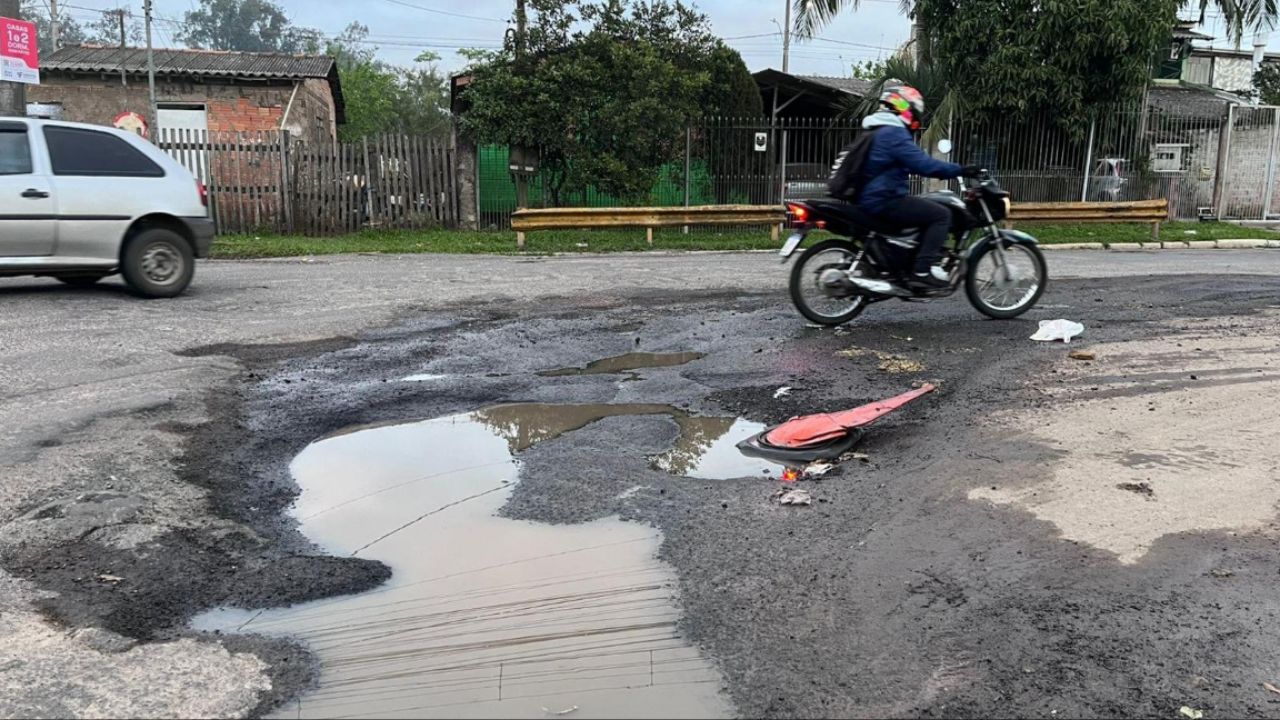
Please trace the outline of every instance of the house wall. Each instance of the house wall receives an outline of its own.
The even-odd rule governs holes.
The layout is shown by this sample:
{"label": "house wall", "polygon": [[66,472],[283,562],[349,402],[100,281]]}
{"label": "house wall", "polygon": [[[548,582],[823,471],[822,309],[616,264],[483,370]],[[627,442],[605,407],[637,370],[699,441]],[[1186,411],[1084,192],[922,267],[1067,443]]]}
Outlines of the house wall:
{"label": "house wall", "polygon": [[[1224,198],[1227,216],[1261,220],[1265,204],[1265,196],[1267,192],[1266,181],[1271,161],[1271,150],[1273,138],[1273,129],[1265,125],[1245,128],[1238,122],[1231,136],[1231,146]],[[1280,211],[1280,194],[1275,194],[1275,188],[1271,188],[1273,196],[1272,212]]]}
{"label": "house wall", "polygon": [[[250,132],[279,130],[295,86],[295,82],[250,83],[173,81],[157,79],[157,96],[160,103],[205,104],[210,132],[229,131]],[[130,76],[128,84],[123,86],[119,75],[68,75],[45,71],[41,85],[28,87],[27,95],[29,103],[61,103],[63,120],[108,125],[122,112],[131,111],[146,117],[151,127],[156,127],[150,110],[149,91],[145,77]],[[328,83],[321,79],[310,79],[300,83],[288,127],[301,139],[314,142],[332,141],[336,134],[336,112]],[[294,124],[293,112],[306,121]]]}
{"label": "house wall", "polygon": [[1252,88],[1253,64],[1251,58],[1244,58],[1220,56],[1214,59],[1212,86],[1230,92],[1249,92]]}

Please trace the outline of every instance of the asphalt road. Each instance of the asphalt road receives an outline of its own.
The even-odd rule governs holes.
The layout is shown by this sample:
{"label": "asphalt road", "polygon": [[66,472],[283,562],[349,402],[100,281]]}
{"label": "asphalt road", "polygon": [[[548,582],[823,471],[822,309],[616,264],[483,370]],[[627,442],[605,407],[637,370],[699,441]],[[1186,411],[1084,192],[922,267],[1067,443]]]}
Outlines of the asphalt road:
{"label": "asphalt road", "polygon": [[[962,300],[873,310],[851,336],[808,336],[785,304],[783,269],[766,254],[678,254],[533,259],[423,256],[205,263],[190,294],[169,303],[137,301],[113,283],[85,292],[30,278],[0,281],[0,467],[0,626],[13,640],[0,647],[0,714],[244,714],[294,694],[315,670],[289,643],[196,636],[182,629],[193,612],[222,603],[274,604],[370,587],[387,577],[378,564],[300,560],[285,573],[280,563],[304,545],[277,516],[292,498],[286,463],[307,442],[348,425],[429,417],[514,399],[663,402],[775,421],[801,410],[883,395],[905,380],[836,364],[833,353],[854,339],[869,347],[895,336],[920,339],[907,349],[873,348],[916,355],[954,391],[903,439],[886,435],[872,450],[888,456],[865,482],[832,488],[824,523],[762,516],[759,486],[679,486],[621,507],[613,499],[635,483],[584,494],[548,469],[592,461],[590,449],[654,427],[624,419],[535,453],[507,512],[536,520],[577,522],[614,513],[654,523],[667,534],[662,556],[678,571],[689,636],[719,664],[731,702],[745,715],[990,713],[1012,708],[1031,713],[1165,714],[1192,700],[1227,711],[1274,714],[1254,674],[1277,658],[1270,630],[1224,650],[1243,629],[1271,619],[1247,600],[1263,577],[1273,517],[1232,506],[1212,510],[1212,523],[1186,522],[1196,477],[1154,492],[1162,512],[1120,534],[1081,520],[1079,505],[1115,499],[1072,494],[1071,473],[1058,472],[1042,490],[1020,477],[1056,461],[1080,474],[1110,473],[1038,438],[1012,445],[984,419],[987,408],[1011,422],[1053,423],[1054,401],[1028,397],[1024,377],[1062,379],[1068,371],[1024,346],[1026,324],[981,323]],[[1035,319],[1067,315],[1091,325],[1091,342],[1119,344],[1132,367],[1189,364],[1160,338],[1208,338],[1215,360],[1197,372],[1267,393],[1271,386],[1231,382],[1238,355],[1265,369],[1280,251],[1184,251],[1152,253],[1064,252],[1049,256],[1056,284]],[[708,364],[656,376],[622,391],[608,379],[549,387],[530,373],[610,355],[629,342],[638,317],[643,349],[708,351]],[[468,381],[426,398],[378,388],[403,371],[457,372],[495,366],[510,377]],[[823,389],[796,406],[769,402],[771,387],[800,380]],[[1139,395],[1124,366],[1088,382],[1121,398]],[[681,519],[680,505],[726,510],[715,523]],[[757,602],[774,587],[810,587],[777,605]],[[1080,410],[1063,433],[1095,420],[1083,398],[1061,401]],[[611,469],[624,479],[643,472],[625,452]],[[1120,404],[1096,412],[1126,418],[1116,432],[1130,432],[1136,421]],[[874,539],[890,549],[857,557],[842,552]],[[1197,446],[1180,435],[1146,443],[1147,455],[1169,443]],[[1162,380],[1159,391],[1190,403],[1185,387]],[[1177,678],[1137,669],[1153,663],[1176,664]],[[910,491],[866,492],[903,479],[917,479]],[[746,644],[740,629],[781,628]],[[953,478],[994,475],[993,490]],[[1207,530],[1248,535],[1248,541],[1196,535]],[[1004,638],[976,651],[977,632]],[[1252,474],[1230,493],[1263,488]],[[1203,403],[1246,402],[1248,396],[1211,396]],[[1198,452],[1204,473],[1228,472]],[[846,688],[838,678],[862,675],[866,685]],[[1098,692],[1062,692],[1065,684],[1103,688]],[[842,642],[833,627],[865,631]],[[970,455],[1001,457],[999,468]],[[1272,437],[1268,420],[1254,444]]]}

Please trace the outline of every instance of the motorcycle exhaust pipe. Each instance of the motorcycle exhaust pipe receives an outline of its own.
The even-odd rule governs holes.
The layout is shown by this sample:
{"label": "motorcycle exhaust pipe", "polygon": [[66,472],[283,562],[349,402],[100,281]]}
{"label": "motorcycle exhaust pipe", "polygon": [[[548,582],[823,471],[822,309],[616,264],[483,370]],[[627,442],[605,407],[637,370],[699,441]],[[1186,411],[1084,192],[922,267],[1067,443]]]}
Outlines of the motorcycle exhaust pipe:
{"label": "motorcycle exhaust pipe", "polygon": [[867,293],[885,296],[905,297],[911,295],[911,293],[888,282],[882,280],[862,278],[849,278],[850,281],[854,286]]}

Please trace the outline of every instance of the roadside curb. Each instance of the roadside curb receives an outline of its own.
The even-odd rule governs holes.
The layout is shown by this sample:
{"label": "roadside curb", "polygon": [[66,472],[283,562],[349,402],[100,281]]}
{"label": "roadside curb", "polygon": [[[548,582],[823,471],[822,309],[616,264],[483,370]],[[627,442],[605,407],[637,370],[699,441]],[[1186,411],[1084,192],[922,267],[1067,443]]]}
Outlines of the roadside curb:
{"label": "roadside curb", "polygon": [[1086,250],[1122,252],[1146,252],[1164,250],[1244,249],[1280,249],[1280,240],[1254,239],[1224,239],[1215,240],[1163,241],[1159,243],[1085,243],[1041,244],[1041,249],[1047,251]]}

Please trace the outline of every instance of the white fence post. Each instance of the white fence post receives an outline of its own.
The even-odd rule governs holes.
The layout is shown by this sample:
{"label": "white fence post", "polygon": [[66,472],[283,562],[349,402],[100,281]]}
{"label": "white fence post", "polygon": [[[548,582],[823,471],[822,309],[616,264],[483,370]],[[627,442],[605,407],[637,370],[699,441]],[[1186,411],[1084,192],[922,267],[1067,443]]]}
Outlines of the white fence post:
{"label": "white fence post", "polygon": [[1096,117],[1091,120],[1089,141],[1087,151],[1084,170],[1084,177],[1081,202],[1088,202],[1092,169],[1093,157],[1096,135],[1096,130],[1097,122]]}

